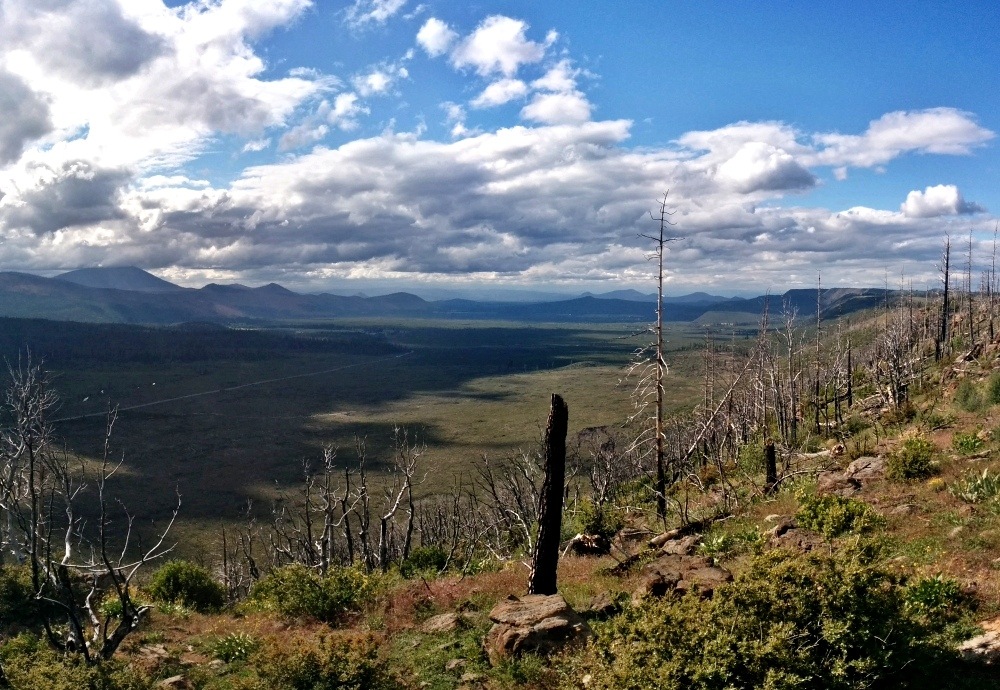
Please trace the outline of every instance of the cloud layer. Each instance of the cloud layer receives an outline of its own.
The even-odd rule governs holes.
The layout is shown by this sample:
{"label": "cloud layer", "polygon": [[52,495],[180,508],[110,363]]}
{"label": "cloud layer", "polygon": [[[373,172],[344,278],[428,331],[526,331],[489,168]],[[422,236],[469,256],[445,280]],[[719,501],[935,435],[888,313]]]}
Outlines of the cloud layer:
{"label": "cloud layer", "polygon": [[[345,75],[290,68],[282,75],[267,67],[254,42],[311,12],[308,0],[222,0],[168,9],[156,2],[3,0],[0,65],[0,268],[47,271],[91,265],[139,265],[178,279],[228,278],[254,282],[272,280],[319,290],[329,278],[351,278],[570,284],[602,281],[639,285],[648,277],[648,212],[667,188],[682,242],[675,244],[668,262],[672,282],[723,289],[813,282],[819,268],[829,284],[868,284],[888,266],[930,283],[942,233],[992,232],[993,218],[949,181],[933,178],[892,204],[898,211],[868,208],[826,209],[795,204],[796,196],[844,178],[859,169],[880,170],[906,155],[969,156],[995,136],[970,113],[947,107],[879,114],[859,133],[811,131],[780,121],[744,122],[685,134],[655,149],[630,147],[632,120],[602,120],[587,90],[597,77],[578,67],[554,30],[502,15],[487,16],[466,32],[426,13],[412,25],[412,50]],[[430,139],[420,126],[403,132],[390,122],[379,134],[355,135],[379,100],[397,98],[409,86],[417,59],[467,81],[462,97],[440,104],[453,138]],[[235,138],[237,152],[266,158],[223,179],[206,180],[189,165],[223,137]],[[403,0],[357,0],[342,17],[356,31],[402,20]],[[510,125],[486,131],[467,124],[471,113],[512,107]],[[98,40],[83,40],[74,27],[89,30]]]}

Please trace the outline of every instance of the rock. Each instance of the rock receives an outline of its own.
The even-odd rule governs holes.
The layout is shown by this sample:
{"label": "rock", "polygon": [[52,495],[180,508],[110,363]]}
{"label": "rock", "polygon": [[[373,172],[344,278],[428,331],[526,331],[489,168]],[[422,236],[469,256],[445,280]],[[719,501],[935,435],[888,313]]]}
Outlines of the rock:
{"label": "rock", "polygon": [[991,631],[961,643],[958,647],[958,652],[963,659],[986,664],[994,664],[1000,657],[1000,632]]}
{"label": "rock", "polygon": [[426,620],[421,627],[421,632],[431,634],[452,632],[465,626],[465,619],[459,613],[443,613],[432,617]]}
{"label": "rock", "polygon": [[766,516],[765,516],[764,520],[767,522],[773,522],[783,517],[782,515],[778,514],[770,514]]}
{"label": "rock", "polygon": [[503,659],[515,657],[525,652],[548,654],[574,642],[585,640],[591,633],[585,620],[568,605],[561,595],[550,595],[527,595],[520,598],[512,597],[498,604],[490,613],[490,619],[495,623],[484,640],[484,647],[492,663],[496,664]]}
{"label": "rock", "polygon": [[822,546],[824,542],[822,535],[808,530],[793,528],[786,531],[781,535],[772,537],[770,540],[771,546],[807,553]]}
{"label": "rock", "polygon": [[768,535],[772,538],[780,537],[790,530],[794,529],[796,526],[794,519],[790,517],[785,516],[780,518],[773,528],[768,531]]}
{"label": "rock", "polygon": [[965,530],[964,526],[955,526],[949,533],[949,538],[954,538],[958,536],[962,532]]}
{"label": "rock", "polygon": [[661,548],[660,553],[667,555],[692,555],[702,539],[698,534],[678,539],[674,539],[666,541]]}
{"label": "rock", "polygon": [[159,688],[174,690],[194,690],[194,685],[182,675],[176,675],[159,682],[156,687]]}
{"label": "rock", "polygon": [[445,665],[445,670],[451,672],[455,671],[463,667],[467,664],[467,660],[459,658],[455,658],[448,661]]}
{"label": "rock", "polygon": [[916,509],[915,505],[909,504],[903,504],[895,507],[888,513],[891,515],[909,515],[914,513]]}
{"label": "rock", "polygon": [[209,668],[216,671],[220,670],[226,666],[226,663],[220,659],[214,659],[207,664]]}
{"label": "rock", "polygon": [[823,472],[818,477],[816,490],[818,494],[835,494],[846,498],[859,492],[861,488],[861,484],[856,478],[849,476],[845,473],[837,472]]}
{"label": "rock", "polygon": [[586,610],[581,612],[588,617],[602,620],[610,617],[620,612],[621,607],[611,594],[607,592],[601,592],[592,598]]}
{"label": "rock", "polygon": [[467,684],[477,684],[483,682],[484,676],[481,674],[470,672],[468,672],[463,674],[460,678],[460,682]]}
{"label": "rock", "polygon": [[649,538],[652,533],[648,530],[642,529],[623,529],[616,534],[614,540],[622,544],[627,544],[639,542]]}
{"label": "rock", "polygon": [[859,480],[867,480],[885,477],[886,465],[886,460],[882,457],[865,456],[856,459],[849,464],[845,472],[846,476]]}
{"label": "rock", "polygon": [[635,604],[648,597],[662,597],[675,591],[682,594],[688,591],[697,591],[706,598],[711,597],[718,586],[732,580],[732,575],[727,570],[713,565],[709,558],[675,554],[662,556],[662,557],[644,567],[643,576],[637,589],[633,592],[632,599]]}

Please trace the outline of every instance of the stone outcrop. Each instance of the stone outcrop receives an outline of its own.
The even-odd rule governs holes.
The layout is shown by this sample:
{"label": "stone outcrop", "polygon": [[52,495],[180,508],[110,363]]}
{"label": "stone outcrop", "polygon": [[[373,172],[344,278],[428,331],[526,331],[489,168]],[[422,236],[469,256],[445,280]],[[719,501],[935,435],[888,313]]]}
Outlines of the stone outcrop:
{"label": "stone outcrop", "polygon": [[639,586],[633,593],[632,599],[635,604],[648,597],[662,597],[675,592],[681,596],[689,591],[697,591],[701,597],[710,598],[718,587],[733,580],[732,575],[728,570],[714,565],[709,558],[680,554],[667,554],[646,565],[643,569]]}
{"label": "stone outcrop", "polygon": [[587,622],[569,606],[560,594],[550,595],[528,595],[519,598],[512,597],[496,605],[489,615],[494,624],[484,640],[484,647],[492,663],[495,664],[501,660],[518,656],[526,652],[549,654],[569,644],[585,640],[591,634]]}

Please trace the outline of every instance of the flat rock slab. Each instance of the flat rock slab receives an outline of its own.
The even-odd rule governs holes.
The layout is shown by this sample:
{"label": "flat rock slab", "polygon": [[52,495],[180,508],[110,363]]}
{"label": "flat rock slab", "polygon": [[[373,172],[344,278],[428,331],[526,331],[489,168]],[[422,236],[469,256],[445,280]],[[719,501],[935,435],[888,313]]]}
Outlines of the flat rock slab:
{"label": "flat rock slab", "polygon": [[433,616],[425,621],[421,626],[421,631],[430,634],[451,632],[472,626],[472,617],[468,614],[450,612]]}
{"label": "flat rock slab", "polygon": [[526,652],[549,654],[569,644],[584,640],[591,634],[587,622],[569,606],[560,594],[550,595],[529,595],[519,598],[513,597],[498,604],[490,613],[490,619],[495,623],[484,640],[484,648],[493,665],[504,659],[516,657]]}
{"label": "flat rock slab", "polygon": [[844,474],[859,480],[867,480],[881,478],[885,476],[886,468],[886,460],[884,457],[865,456],[856,459],[849,464]]}
{"label": "flat rock slab", "polygon": [[958,651],[962,658],[968,661],[972,661],[991,665],[996,663],[1000,657],[1000,632],[991,631],[961,643],[958,647]]}
{"label": "flat rock slab", "polygon": [[635,604],[648,597],[661,597],[675,592],[683,594],[689,591],[697,591],[705,598],[711,597],[717,587],[733,580],[732,575],[728,570],[714,565],[710,558],[681,554],[667,554],[647,565],[643,569],[643,576],[637,589],[633,592],[632,599]]}

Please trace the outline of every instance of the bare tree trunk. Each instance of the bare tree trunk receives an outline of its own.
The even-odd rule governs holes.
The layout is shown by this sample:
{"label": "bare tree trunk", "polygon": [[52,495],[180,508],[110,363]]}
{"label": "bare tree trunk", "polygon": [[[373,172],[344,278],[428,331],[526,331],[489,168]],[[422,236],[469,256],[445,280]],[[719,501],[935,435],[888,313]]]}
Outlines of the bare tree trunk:
{"label": "bare tree trunk", "polygon": [[566,438],[568,426],[568,408],[561,396],[553,393],[545,438],[545,473],[539,507],[538,534],[532,559],[532,565],[528,586],[528,594],[557,594],[557,572],[565,476]]}
{"label": "bare tree trunk", "polygon": [[765,444],[765,465],[766,471],[765,485],[765,490],[768,494],[773,490],[777,482],[776,448],[774,442],[770,440]]}

